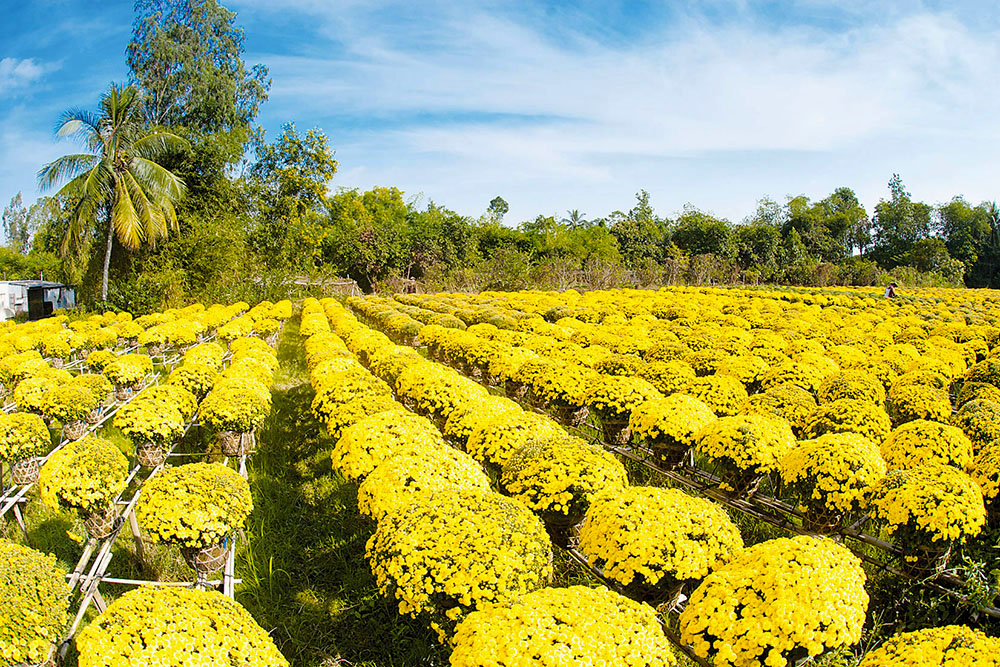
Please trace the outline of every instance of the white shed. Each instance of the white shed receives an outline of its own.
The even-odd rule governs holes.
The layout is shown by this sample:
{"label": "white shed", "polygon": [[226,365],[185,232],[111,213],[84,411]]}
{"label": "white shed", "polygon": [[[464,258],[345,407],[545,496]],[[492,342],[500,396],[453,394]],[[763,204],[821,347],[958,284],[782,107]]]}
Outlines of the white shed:
{"label": "white shed", "polygon": [[0,281],[0,320],[6,320],[26,312],[32,320],[50,316],[54,310],[75,307],[75,288],[63,284],[39,280],[22,280],[20,281]]}

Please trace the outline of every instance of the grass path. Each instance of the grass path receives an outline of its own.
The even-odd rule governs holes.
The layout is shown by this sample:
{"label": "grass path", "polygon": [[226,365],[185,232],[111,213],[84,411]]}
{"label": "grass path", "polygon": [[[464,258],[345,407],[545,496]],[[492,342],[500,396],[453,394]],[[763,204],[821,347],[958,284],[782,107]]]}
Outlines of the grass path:
{"label": "grass path", "polygon": [[284,654],[295,666],[366,665],[382,667],[412,665],[446,665],[448,652],[437,644],[433,633],[414,620],[398,615],[395,603],[382,598],[364,557],[365,544],[374,526],[356,512],[356,487],[331,468],[329,452],[334,443],[309,412],[312,396],[296,317],[288,321],[278,347],[279,370],[273,390],[273,413],[259,435],[259,451],[251,460],[249,476],[255,507],[247,526],[248,545],[237,560],[237,576],[243,579],[236,597],[271,634]]}

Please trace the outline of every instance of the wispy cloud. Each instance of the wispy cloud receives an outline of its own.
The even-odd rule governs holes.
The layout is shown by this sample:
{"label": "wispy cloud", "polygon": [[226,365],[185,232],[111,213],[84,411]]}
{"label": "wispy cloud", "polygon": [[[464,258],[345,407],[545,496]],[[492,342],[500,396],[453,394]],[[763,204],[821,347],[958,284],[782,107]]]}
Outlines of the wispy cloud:
{"label": "wispy cloud", "polygon": [[[308,53],[258,54],[270,64],[275,82],[269,114],[293,114],[301,120],[335,116],[329,127],[343,164],[358,160],[356,175],[396,174],[409,186],[438,175],[441,181],[417,188],[442,187],[436,199],[478,211],[496,190],[515,191],[512,216],[572,207],[581,198],[595,212],[628,202],[599,202],[598,197],[669,183],[670,207],[694,198],[735,218],[752,208],[754,199],[768,192],[778,197],[808,187],[854,186],[873,203],[893,170],[927,178],[928,192],[916,193],[932,200],[952,196],[934,183],[925,163],[934,155],[942,172],[957,168],[968,176],[966,193],[987,197],[985,179],[968,166],[966,143],[997,145],[1000,96],[995,88],[1000,52],[996,34],[963,21],[954,13],[898,3],[875,22],[866,3],[805,2],[809,21],[769,20],[753,2],[720,2],[727,10],[723,22],[700,13],[675,14],[642,29],[632,42],[603,39],[600,33],[565,26],[587,24],[557,15],[558,26],[540,20],[534,4],[519,14],[508,6],[429,2],[425,21],[412,24],[393,1],[329,10],[325,3],[302,0],[295,4],[316,33]],[[786,165],[789,152],[814,171],[769,169],[768,160],[780,152]],[[736,165],[748,166],[741,183],[711,184]],[[364,133],[364,119],[388,117],[393,121]],[[330,57],[316,57],[316,39],[331,44]],[[488,173],[490,191],[465,187]],[[502,121],[477,121],[476,115],[503,114]],[[853,175],[839,170],[853,156]],[[337,142],[343,118],[354,118]],[[833,27],[821,20],[837,11]],[[391,155],[412,168],[390,164]],[[954,183],[954,171],[938,182]],[[254,13],[265,8],[243,2]]]}
{"label": "wispy cloud", "polygon": [[11,57],[0,58],[0,94],[10,95],[20,89],[24,88],[35,82],[47,73],[56,69],[59,65],[55,63],[40,64],[33,58],[20,59]]}

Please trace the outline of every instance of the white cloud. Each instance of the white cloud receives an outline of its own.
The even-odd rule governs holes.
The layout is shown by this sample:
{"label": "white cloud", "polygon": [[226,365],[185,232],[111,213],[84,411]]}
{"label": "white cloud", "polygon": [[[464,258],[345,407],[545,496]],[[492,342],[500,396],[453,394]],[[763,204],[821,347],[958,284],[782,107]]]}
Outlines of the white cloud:
{"label": "white cloud", "polygon": [[[338,150],[344,185],[397,184],[474,215],[499,191],[509,200],[513,220],[577,206],[595,215],[628,205],[636,189],[648,187],[661,209],[675,209],[689,200],[735,219],[750,211],[757,196],[804,193],[821,198],[841,184],[854,187],[870,207],[884,192],[890,174],[900,172],[914,196],[934,202],[963,191],[972,200],[993,197],[992,158],[1000,147],[996,118],[1000,115],[1000,42],[989,24],[972,25],[951,13],[933,11],[912,3],[895,3],[875,20],[866,3],[853,3],[848,16],[864,17],[832,30],[785,23],[763,29],[750,2],[732,2],[734,19],[719,25],[691,15],[649,30],[630,44],[571,33],[536,13],[522,16],[482,3],[421,3],[429,18],[419,24],[400,18],[407,5],[393,2],[338,4],[301,0],[280,10],[306,13],[311,28],[328,37],[332,58],[257,53],[250,58],[269,63],[275,84],[265,114],[325,126]],[[811,0],[805,4],[826,12],[837,3]],[[240,4],[251,12],[271,11],[254,0]],[[351,118],[350,126],[340,131],[336,118]]]}
{"label": "white cloud", "polygon": [[21,59],[10,57],[0,58],[0,94],[9,94],[16,89],[28,86],[38,80],[45,74],[53,69],[56,65],[48,64],[39,64],[32,58]]}

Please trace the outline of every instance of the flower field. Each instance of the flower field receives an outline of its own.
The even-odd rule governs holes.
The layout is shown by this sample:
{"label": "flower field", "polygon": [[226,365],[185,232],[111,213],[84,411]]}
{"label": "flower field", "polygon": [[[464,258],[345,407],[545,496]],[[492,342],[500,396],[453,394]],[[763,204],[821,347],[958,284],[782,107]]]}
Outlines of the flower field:
{"label": "flower field", "polygon": [[[987,291],[926,290],[904,299],[880,299],[865,291],[674,289],[375,296],[189,308],[136,319],[110,315],[7,326],[0,334],[0,375],[9,398],[0,426],[0,456],[7,464],[2,505],[7,536],[0,599],[17,601],[15,616],[0,616],[0,664],[39,664],[51,656],[84,665],[317,664],[583,665],[995,665],[1000,658],[1000,295]],[[39,538],[51,516],[65,517],[68,548]]]}

